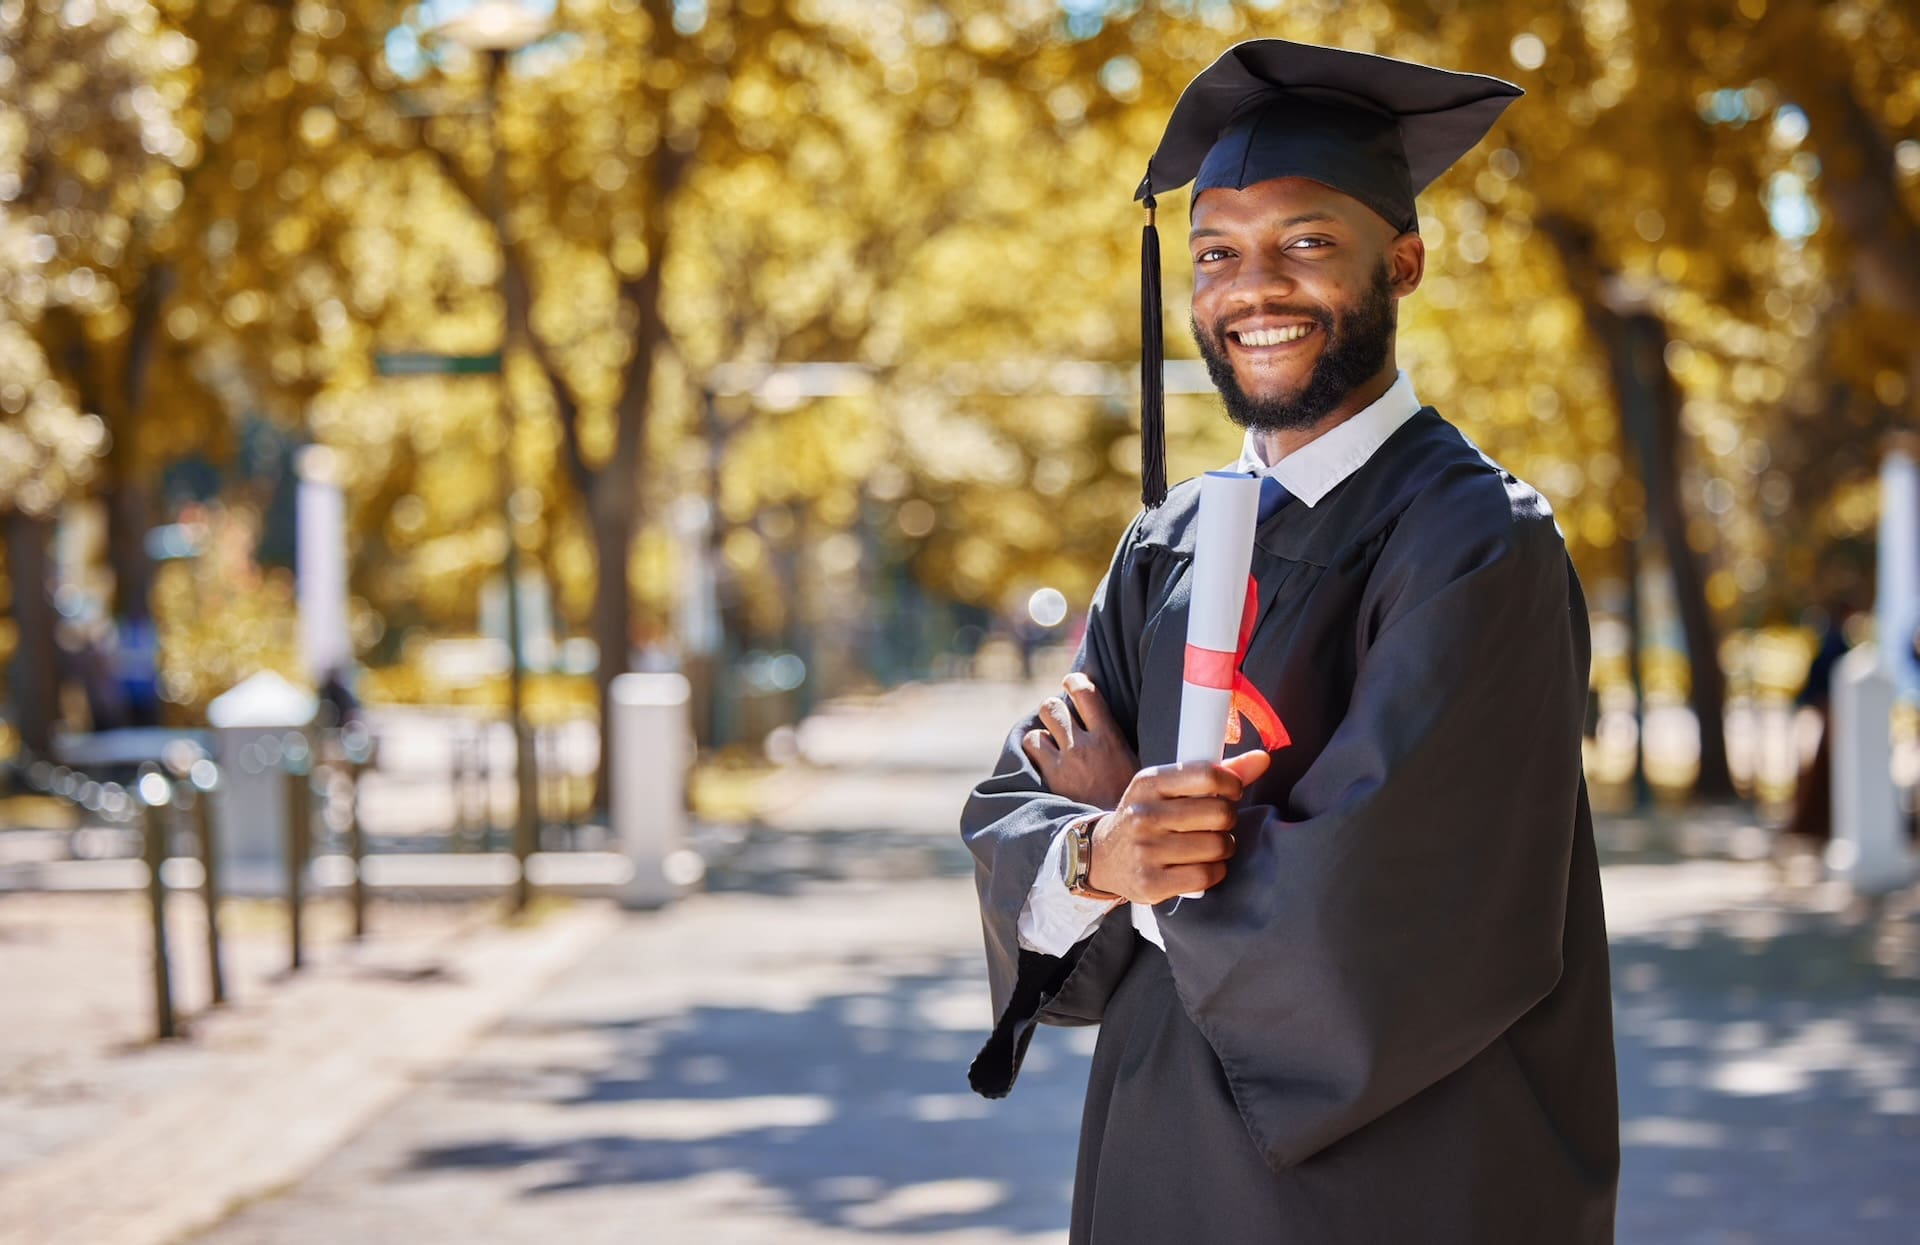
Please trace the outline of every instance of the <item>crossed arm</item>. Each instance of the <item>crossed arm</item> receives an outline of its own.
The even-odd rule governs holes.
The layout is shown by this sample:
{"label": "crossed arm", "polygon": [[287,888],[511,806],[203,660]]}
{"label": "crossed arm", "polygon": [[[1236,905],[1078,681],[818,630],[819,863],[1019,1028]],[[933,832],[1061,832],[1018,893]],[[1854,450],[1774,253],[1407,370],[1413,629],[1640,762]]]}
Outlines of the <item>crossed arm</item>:
{"label": "crossed arm", "polygon": [[1063,695],[1046,698],[1037,712],[1043,727],[1026,732],[1021,746],[1052,793],[1108,811],[1095,824],[1088,882],[1093,888],[1119,898],[1149,904],[1210,888],[1221,882],[1237,845],[1232,833],[1244,787],[1267,769],[1271,756],[1257,750],[1218,764],[1199,762],[1142,769],[1098,689],[1084,673],[1073,672],[1063,682]]}

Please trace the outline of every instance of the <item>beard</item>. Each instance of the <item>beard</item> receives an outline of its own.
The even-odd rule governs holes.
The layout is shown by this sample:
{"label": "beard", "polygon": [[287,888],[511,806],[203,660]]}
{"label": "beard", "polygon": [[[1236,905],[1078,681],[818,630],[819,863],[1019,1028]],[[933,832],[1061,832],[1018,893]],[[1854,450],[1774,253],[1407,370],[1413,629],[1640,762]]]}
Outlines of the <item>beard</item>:
{"label": "beard", "polygon": [[1190,326],[1210,376],[1223,399],[1229,419],[1242,428],[1269,432],[1309,429],[1327,415],[1356,387],[1379,373],[1390,356],[1398,313],[1387,265],[1383,260],[1359,302],[1336,317],[1324,307],[1291,307],[1275,304],[1260,307],[1258,314],[1312,319],[1326,341],[1307,379],[1292,392],[1254,397],[1243,389],[1228,358],[1227,324],[1204,331],[1196,318]]}

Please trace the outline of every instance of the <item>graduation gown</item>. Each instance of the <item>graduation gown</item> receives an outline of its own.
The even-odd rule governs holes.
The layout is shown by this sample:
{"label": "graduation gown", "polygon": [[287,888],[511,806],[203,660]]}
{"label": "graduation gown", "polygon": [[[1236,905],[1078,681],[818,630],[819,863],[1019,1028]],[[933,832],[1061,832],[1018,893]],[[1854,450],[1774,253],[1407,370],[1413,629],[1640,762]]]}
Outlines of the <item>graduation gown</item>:
{"label": "graduation gown", "polygon": [[[976,864],[996,1025],[969,1073],[974,1089],[992,1098],[1009,1093],[1036,1023],[1101,1024],[1085,1107],[1072,1217],[1072,1241],[1584,1245],[1611,1240],[1619,1153],[1609,977],[1598,871],[1580,749],[1590,653],[1585,602],[1548,504],[1425,407],[1315,507],[1290,503],[1258,527],[1253,558],[1260,612],[1241,668],[1274,707],[1292,739],[1244,794],[1226,879],[1203,897],[1156,906],[1165,954],[1134,932],[1124,903],[1062,958],[1020,949],[1016,921],[1053,835],[1090,807],[1049,793],[1019,745],[1032,717],[1011,729],[993,776],[974,788],[961,823]],[[1190,480],[1131,523],[1098,590],[1075,666],[1094,680],[1145,767],[1174,759],[1198,487]]]}

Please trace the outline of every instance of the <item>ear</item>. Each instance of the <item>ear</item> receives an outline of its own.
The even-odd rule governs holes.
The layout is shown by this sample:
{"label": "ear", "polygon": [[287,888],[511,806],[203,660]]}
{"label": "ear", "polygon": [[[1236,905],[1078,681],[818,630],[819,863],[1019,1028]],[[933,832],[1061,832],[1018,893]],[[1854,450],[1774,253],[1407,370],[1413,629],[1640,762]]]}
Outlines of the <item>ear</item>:
{"label": "ear", "polygon": [[1424,241],[1416,231],[1408,230],[1395,237],[1389,244],[1386,258],[1392,291],[1396,298],[1404,298],[1418,288],[1424,276],[1425,252]]}

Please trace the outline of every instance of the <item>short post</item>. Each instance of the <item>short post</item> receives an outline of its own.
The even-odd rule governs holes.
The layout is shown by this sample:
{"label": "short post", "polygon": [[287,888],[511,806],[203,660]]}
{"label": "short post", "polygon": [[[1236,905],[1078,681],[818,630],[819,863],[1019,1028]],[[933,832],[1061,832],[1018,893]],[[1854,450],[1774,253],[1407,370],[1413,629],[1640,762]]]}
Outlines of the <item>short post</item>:
{"label": "short post", "polygon": [[454,721],[449,720],[446,735],[448,746],[448,786],[452,815],[452,836],[457,844],[463,844],[468,836],[467,819],[467,797],[464,778],[465,761],[464,742]]}
{"label": "short post", "polygon": [[494,837],[491,748],[490,733],[484,721],[478,727],[473,743],[472,761],[474,767],[472,772],[479,799],[474,828],[477,846],[482,850],[492,850]]}
{"label": "short post", "polygon": [[347,846],[352,868],[351,889],[352,929],[355,940],[363,939],[367,932],[366,910],[367,906],[364,863],[366,853],[364,829],[361,820],[358,796],[362,774],[372,754],[371,734],[359,723],[349,723],[341,729],[340,740],[348,780],[347,803]]}
{"label": "short post", "polygon": [[691,760],[690,683],[677,673],[624,673],[613,679],[608,692],[612,705],[610,737],[603,748],[602,761],[610,775],[612,828],[634,871],[622,894],[622,902],[631,907],[660,907],[677,897],[682,889],[698,881],[703,871],[697,858],[685,846],[685,775]]}
{"label": "short post", "polygon": [[[562,764],[561,725],[533,726],[535,764],[538,775],[538,818],[541,829],[541,848],[550,850],[563,840],[571,846],[572,829],[568,822],[566,803],[566,777]],[[555,832],[550,838],[547,833],[549,827]]]}
{"label": "short post", "polygon": [[1910,851],[1900,820],[1892,771],[1891,719],[1894,681],[1873,644],[1862,644],[1840,659],[1833,677],[1829,729],[1834,732],[1832,750],[1832,802],[1833,836],[1828,855],[1829,868],[1862,894],[1882,894],[1905,885],[1913,875]]}
{"label": "short post", "polygon": [[290,968],[297,971],[303,967],[303,885],[311,839],[312,790],[310,773],[311,757],[303,736],[291,736],[285,754],[287,791],[286,888],[289,919],[290,947]]}
{"label": "short post", "polygon": [[213,793],[217,786],[218,770],[212,761],[204,759],[195,763],[189,775],[193,790],[193,819],[196,842],[203,872],[202,895],[205,908],[211,1002],[217,1005],[226,1002],[219,921],[220,889],[212,811]]}
{"label": "short post", "polygon": [[521,713],[515,713],[511,723],[515,738],[516,810],[510,837],[511,849],[516,860],[516,870],[512,898],[512,911],[523,914],[531,907],[533,894],[528,865],[531,857],[538,849],[538,778],[533,729]]}
{"label": "short post", "polygon": [[171,995],[171,976],[165,914],[165,887],[162,871],[167,854],[166,828],[164,811],[171,797],[170,784],[163,774],[151,770],[139,780],[138,789],[144,816],[144,852],[148,873],[147,885],[151,922],[153,987],[154,991],[156,1034],[159,1039],[171,1039],[177,1036],[175,1017]]}

